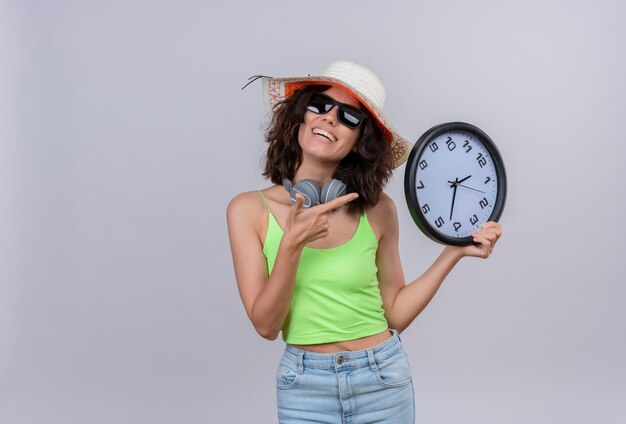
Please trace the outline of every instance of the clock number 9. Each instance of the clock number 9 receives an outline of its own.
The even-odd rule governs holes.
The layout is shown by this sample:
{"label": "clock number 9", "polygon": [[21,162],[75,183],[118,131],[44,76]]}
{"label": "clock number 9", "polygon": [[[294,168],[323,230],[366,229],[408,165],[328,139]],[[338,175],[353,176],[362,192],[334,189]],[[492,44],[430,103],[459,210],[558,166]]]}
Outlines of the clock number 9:
{"label": "clock number 9", "polygon": [[433,143],[429,145],[430,150],[433,152],[436,152],[434,151],[438,150],[438,146],[435,141],[434,143],[433,141]]}

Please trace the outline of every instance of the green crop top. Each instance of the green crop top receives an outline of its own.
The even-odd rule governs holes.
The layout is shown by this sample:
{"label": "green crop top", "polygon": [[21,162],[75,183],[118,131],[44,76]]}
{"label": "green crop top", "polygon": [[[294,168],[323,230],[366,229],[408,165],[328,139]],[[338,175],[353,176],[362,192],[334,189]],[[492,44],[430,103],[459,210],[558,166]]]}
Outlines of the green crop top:
{"label": "green crop top", "polygon": [[[387,329],[388,325],[384,313],[377,277],[376,255],[378,242],[365,213],[360,218],[356,231],[350,240],[335,248],[321,249],[305,247],[302,251],[296,277],[295,287],[290,309],[282,327],[283,339],[286,343],[306,345],[351,340],[379,333]],[[268,225],[267,232],[263,245],[263,252],[266,258],[268,271],[271,274],[283,232],[271,211],[263,194],[259,191],[268,210]]]}

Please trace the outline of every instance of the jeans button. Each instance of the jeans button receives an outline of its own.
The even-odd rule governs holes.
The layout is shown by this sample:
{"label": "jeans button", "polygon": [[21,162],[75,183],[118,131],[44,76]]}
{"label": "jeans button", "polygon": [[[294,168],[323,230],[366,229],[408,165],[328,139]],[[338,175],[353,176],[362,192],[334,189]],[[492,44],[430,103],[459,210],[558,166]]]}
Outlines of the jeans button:
{"label": "jeans button", "polygon": [[347,358],[343,357],[344,356],[339,356],[337,359],[337,364],[341,365],[342,364],[347,361]]}

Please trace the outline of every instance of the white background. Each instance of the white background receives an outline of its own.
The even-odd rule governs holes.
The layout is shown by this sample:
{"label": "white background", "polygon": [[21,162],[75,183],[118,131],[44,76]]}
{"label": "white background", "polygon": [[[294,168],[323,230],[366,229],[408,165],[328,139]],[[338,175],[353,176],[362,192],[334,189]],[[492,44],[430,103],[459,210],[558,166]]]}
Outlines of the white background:
{"label": "white background", "polygon": [[[259,82],[240,90],[250,75],[294,76],[317,73],[333,60],[346,59],[365,65],[377,73],[387,88],[386,114],[401,134],[413,141],[434,124],[455,120],[471,122],[487,132],[498,145],[507,166],[510,195],[501,221],[506,231],[490,260],[465,259],[455,268],[433,301],[402,337],[412,365],[419,423],[620,423],[626,421],[626,273],[624,266],[623,124],[626,118],[626,7],[623,1],[406,1],[266,2],[149,1],[1,1],[0,5],[0,420],[3,424],[76,423],[275,423],[274,373],[283,344],[259,338],[247,319],[237,293],[226,232],[225,207],[235,194],[269,185],[260,175],[265,120]],[[402,166],[386,189],[398,206],[401,229],[400,251],[408,280],[426,270],[441,248],[418,232],[404,203]]]}

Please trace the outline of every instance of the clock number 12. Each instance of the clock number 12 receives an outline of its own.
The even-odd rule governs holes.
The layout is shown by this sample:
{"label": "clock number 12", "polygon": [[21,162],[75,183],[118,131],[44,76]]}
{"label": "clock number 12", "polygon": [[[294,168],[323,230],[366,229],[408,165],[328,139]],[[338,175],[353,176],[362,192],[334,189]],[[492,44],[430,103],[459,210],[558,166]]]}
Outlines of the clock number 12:
{"label": "clock number 12", "polygon": [[486,159],[487,158],[483,157],[482,153],[479,153],[476,159],[481,168],[485,166],[487,164]]}

